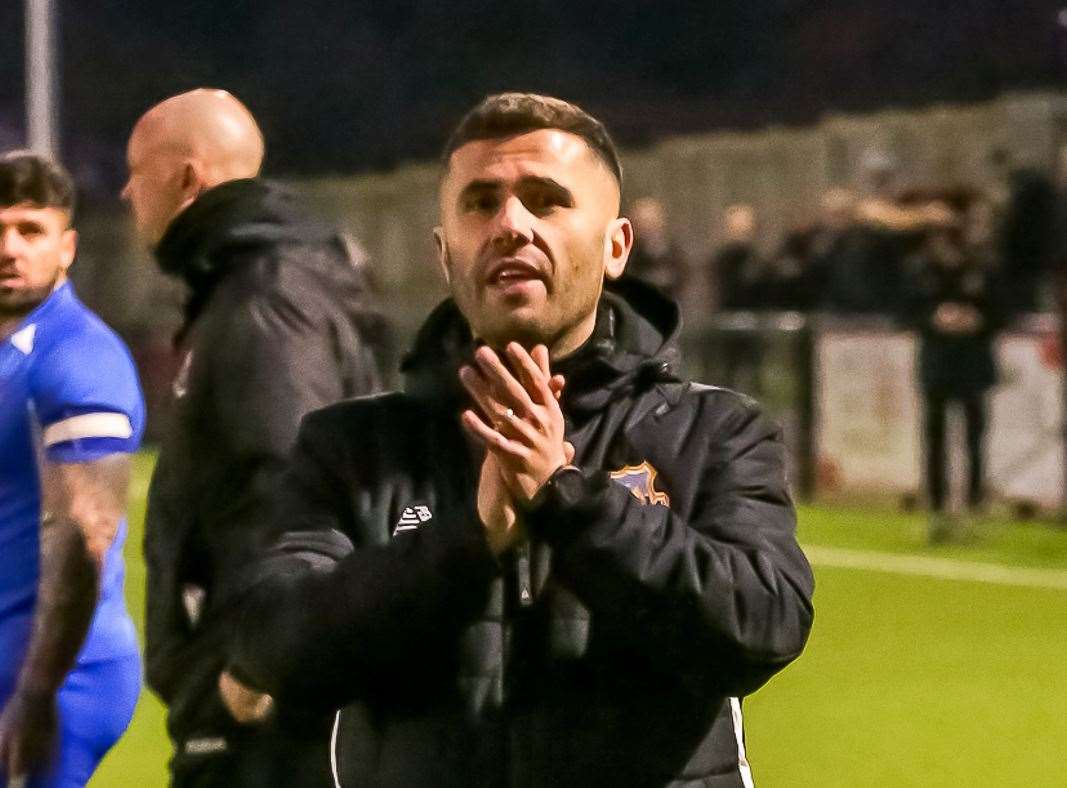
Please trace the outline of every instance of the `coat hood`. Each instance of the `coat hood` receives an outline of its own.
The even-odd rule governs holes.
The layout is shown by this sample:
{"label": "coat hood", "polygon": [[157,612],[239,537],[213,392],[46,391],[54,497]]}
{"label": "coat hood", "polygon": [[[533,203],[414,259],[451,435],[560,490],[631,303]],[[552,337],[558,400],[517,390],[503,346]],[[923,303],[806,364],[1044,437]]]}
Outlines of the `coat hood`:
{"label": "coat hood", "polygon": [[[612,401],[663,380],[674,380],[680,358],[678,343],[681,321],[678,306],[654,288],[635,279],[625,278],[606,285],[598,307],[596,324],[592,335],[576,352],[554,364],[553,371],[565,376],[566,384],[562,401],[565,412],[574,417],[599,411]],[[468,397],[456,374],[461,364],[470,363],[476,346],[468,324],[453,300],[447,299],[434,310],[417,334],[412,351],[404,360],[402,368],[408,393],[433,404],[438,409],[455,412]]]}
{"label": "coat hood", "polygon": [[[205,192],[172,221],[155,251],[162,272],[183,279],[190,288],[190,297],[186,305],[186,330],[202,309],[217,284],[244,261],[254,259],[258,250],[288,243],[335,246],[338,258],[349,259],[349,253],[344,240],[333,227],[313,221],[300,207],[292,194],[276,186],[257,179],[241,179],[224,183]],[[323,267],[321,261],[310,255],[290,255],[285,258],[285,264],[305,266],[311,275],[321,275],[335,281],[335,287],[342,287],[350,279],[362,288],[362,278],[342,275],[333,265],[330,271],[310,270]]]}

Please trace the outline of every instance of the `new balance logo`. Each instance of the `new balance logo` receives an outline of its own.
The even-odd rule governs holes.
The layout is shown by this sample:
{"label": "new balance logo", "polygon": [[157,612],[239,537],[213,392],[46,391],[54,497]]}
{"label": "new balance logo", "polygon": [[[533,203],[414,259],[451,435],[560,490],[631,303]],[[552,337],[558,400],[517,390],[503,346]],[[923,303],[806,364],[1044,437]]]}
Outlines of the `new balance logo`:
{"label": "new balance logo", "polygon": [[401,531],[414,530],[424,523],[432,519],[432,514],[428,506],[422,505],[414,505],[405,507],[395,528],[393,534],[394,536]]}

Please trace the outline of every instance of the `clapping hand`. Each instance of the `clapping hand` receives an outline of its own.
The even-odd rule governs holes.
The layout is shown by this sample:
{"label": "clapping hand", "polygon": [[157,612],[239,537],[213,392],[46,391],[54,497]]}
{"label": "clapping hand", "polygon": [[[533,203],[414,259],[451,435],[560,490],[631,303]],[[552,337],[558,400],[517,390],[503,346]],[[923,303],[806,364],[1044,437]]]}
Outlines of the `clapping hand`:
{"label": "clapping hand", "polygon": [[461,415],[464,428],[488,450],[479,481],[478,506],[480,516],[488,531],[490,545],[498,554],[522,539],[523,535],[515,504],[528,504],[555,470],[573,461],[574,449],[564,438],[564,418],[558,401],[564,385],[563,377],[550,375],[548,349],[540,344],[529,354],[519,343],[511,342],[504,353],[517,373],[512,372],[492,348],[483,345],[475,354],[475,365],[462,367],[459,377],[477,405],[480,413],[470,408]]}

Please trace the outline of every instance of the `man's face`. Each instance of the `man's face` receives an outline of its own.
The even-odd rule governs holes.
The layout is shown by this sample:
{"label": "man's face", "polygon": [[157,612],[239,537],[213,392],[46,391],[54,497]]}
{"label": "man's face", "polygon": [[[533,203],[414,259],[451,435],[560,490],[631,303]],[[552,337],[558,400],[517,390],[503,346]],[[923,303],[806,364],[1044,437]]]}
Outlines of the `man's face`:
{"label": "man's face", "polygon": [[512,339],[528,346],[543,342],[560,353],[572,351],[591,331],[604,277],[617,278],[622,273],[633,238],[628,220],[618,218],[619,190],[614,177],[583,139],[566,131],[539,130],[504,139],[472,141],[453,152],[440,191],[441,226],[436,233],[441,260],[454,299],[477,336],[499,348]]}
{"label": "man's face", "polygon": [[666,234],[666,216],[662,205],[657,201],[650,199],[643,199],[637,201],[633,206],[631,214],[637,240],[641,242],[645,240],[657,240]]}
{"label": "man's face", "polygon": [[0,207],[0,318],[17,316],[27,313],[44,301],[57,285],[63,281],[75,255],[77,237],[75,231],[69,228],[69,213],[57,208],[43,208],[25,204]]}
{"label": "man's face", "polygon": [[131,136],[127,152],[128,180],[121,193],[122,198],[129,206],[132,212],[137,232],[150,248],[154,248],[163,236],[169,224],[180,211],[185,197],[181,187],[181,167],[177,157],[163,146],[153,142],[151,131],[137,127]]}
{"label": "man's face", "polygon": [[727,239],[736,243],[750,243],[755,240],[756,232],[756,219],[754,210],[749,205],[734,205],[727,209],[725,217],[725,234]]}

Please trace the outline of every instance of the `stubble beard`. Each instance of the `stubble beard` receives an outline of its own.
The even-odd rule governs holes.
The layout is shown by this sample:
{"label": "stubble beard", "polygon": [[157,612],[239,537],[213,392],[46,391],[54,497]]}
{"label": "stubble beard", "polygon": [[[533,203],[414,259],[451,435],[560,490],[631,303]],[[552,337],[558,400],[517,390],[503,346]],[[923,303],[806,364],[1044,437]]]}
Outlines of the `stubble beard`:
{"label": "stubble beard", "polygon": [[[498,349],[504,348],[508,342],[516,342],[528,350],[539,344],[545,345],[553,358],[570,355],[587,340],[592,330],[599,298],[587,297],[579,304],[546,304],[545,314],[536,314],[528,318],[513,314],[501,315],[497,321],[485,321],[480,330],[474,327],[476,334],[489,345]],[[562,307],[565,313],[559,314]]]}
{"label": "stubble beard", "polygon": [[[591,314],[595,314],[600,295],[599,290],[579,299],[580,303],[568,302],[569,294],[555,291],[549,286],[547,299],[542,310],[533,310],[533,314],[524,317],[516,313],[520,310],[494,309],[487,303],[487,294],[476,286],[467,293],[461,292],[457,285],[460,280],[453,274],[450,279],[449,288],[453,299],[466,319],[476,337],[498,350],[513,341],[528,349],[542,343],[554,354],[559,348],[570,354],[588,337],[571,337],[574,332],[581,330]],[[445,252],[448,270],[454,271],[452,252],[447,247]]]}
{"label": "stubble beard", "polygon": [[456,274],[455,256],[446,245],[445,251],[446,269],[450,272],[448,284],[450,295],[476,337],[494,348],[501,349],[513,340],[527,348],[545,342],[544,333],[535,315],[528,319],[517,316],[505,308],[493,307],[488,302],[488,293],[475,282],[466,288],[462,287],[464,280]]}
{"label": "stubble beard", "polygon": [[[454,300],[467,320],[475,336],[498,350],[513,341],[528,349],[540,344],[545,345],[553,358],[570,355],[586,341],[591,333],[603,286],[580,295],[550,290],[543,310],[535,310],[527,317],[515,313],[519,310],[493,310],[478,291],[471,291],[468,298],[459,293],[453,277],[450,289]],[[447,255],[451,268],[451,254]]]}
{"label": "stubble beard", "polygon": [[22,288],[10,288],[0,287],[0,322],[9,323],[17,320],[27,315],[48,298],[55,289],[61,273],[57,271],[50,283],[38,287]]}
{"label": "stubble beard", "polygon": [[482,337],[486,343],[495,348],[502,349],[510,342],[515,342],[528,349],[540,344],[551,346],[555,338],[551,333],[535,323],[521,320],[512,320],[501,325],[489,327],[482,333]]}

